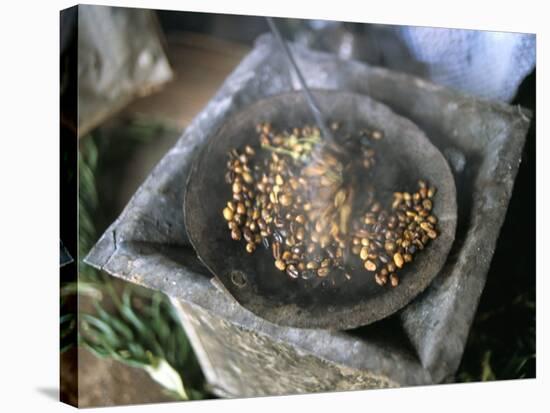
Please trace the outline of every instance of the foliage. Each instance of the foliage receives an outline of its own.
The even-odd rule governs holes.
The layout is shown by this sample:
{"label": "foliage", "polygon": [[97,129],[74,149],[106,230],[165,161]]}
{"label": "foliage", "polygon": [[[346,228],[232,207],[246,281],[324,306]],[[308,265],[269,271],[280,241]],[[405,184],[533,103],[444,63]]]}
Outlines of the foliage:
{"label": "foliage", "polygon": [[[82,260],[94,245],[106,219],[97,185],[97,177],[108,163],[101,163],[103,158],[127,155],[129,149],[144,143],[153,136],[168,129],[166,125],[154,120],[133,119],[117,130],[116,151],[112,151],[112,136],[107,136],[101,129],[80,139],[78,163],[79,184],[78,199],[79,241],[78,283],[64,284],[61,291],[61,314],[60,318],[61,352],[68,350],[75,341],[67,339],[79,329],[78,342],[98,357],[111,358],[130,366],[143,369],[175,398],[186,400],[202,399],[208,396],[204,388],[204,379],[186,336],[170,303],[163,294],[128,285],[121,288],[122,282],[86,264]],[[94,311],[86,312],[80,311],[78,315],[67,312],[68,300],[74,300],[78,295],[83,302],[91,302]]]}
{"label": "foliage", "polygon": [[481,310],[475,319],[465,351],[461,367],[457,376],[458,381],[465,382],[531,378],[535,377],[536,347],[535,316],[535,304],[534,297],[524,293],[518,295],[512,302],[493,309]]}
{"label": "foliage", "polygon": [[193,355],[190,345],[171,304],[160,292],[151,293],[145,290],[127,286],[122,293],[122,299],[115,303],[115,311],[107,311],[98,301],[94,302],[95,314],[81,314],[81,326],[80,343],[99,357],[109,357],[133,367],[144,369],[155,380],[165,387],[173,396],[184,400],[205,398],[200,369]]}

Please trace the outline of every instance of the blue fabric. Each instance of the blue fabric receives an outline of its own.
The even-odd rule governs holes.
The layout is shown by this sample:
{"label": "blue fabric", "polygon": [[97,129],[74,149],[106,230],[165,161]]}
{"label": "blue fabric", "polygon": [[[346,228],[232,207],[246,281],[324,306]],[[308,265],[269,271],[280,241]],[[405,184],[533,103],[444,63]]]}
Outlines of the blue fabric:
{"label": "blue fabric", "polygon": [[534,68],[536,61],[536,35],[529,34],[453,29],[402,26],[396,30],[414,58],[424,64],[428,72],[426,76],[434,82],[458,89],[479,97],[503,101],[512,100],[521,82]]}

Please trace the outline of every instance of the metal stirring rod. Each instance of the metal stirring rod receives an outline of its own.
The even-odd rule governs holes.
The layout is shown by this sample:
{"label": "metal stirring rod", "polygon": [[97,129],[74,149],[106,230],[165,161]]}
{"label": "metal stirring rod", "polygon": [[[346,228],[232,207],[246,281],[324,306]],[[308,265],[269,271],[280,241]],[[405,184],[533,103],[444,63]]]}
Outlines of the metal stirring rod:
{"label": "metal stirring rod", "polygon": [[330,130],[327,126],[324,116],[310,91],[302,74],[294,59],[292,54],[276,25],[274,21],[271,17],[266,17],[270,29],[274,35],[287,58],[288,61],[293,68],[297,75],[303,91],[305,94],[308,105],[322,134],[327,141],[331,143],[336,143]]}

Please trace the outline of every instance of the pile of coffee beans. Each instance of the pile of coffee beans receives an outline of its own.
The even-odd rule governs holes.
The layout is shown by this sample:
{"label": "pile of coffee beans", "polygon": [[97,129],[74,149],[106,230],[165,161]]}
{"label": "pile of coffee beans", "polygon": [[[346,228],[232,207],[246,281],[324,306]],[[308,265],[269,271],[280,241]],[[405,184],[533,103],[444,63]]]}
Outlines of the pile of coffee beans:
{"label": "pile of coffee beans", "polygon": [[[312,279],[316,277],[326,277],[333,273],[342,273],[347,280],[351,278],[348,261],[353,254],[359,257],[367,274],[371,273],[378,284],[395,286],[399,284],[398,271],[411,261],[416,252],[423,249],[430,240],[437,237],[437,219],[431,212],[435,189],[420,181],[418,190],[415,194],[395,192],[393,204],[386,209],[375,198],[375,189],[369,189],[360,219],[353,221],[352,216],[354,189],[345,175],[351,165],[345,164],[321,143],[320,131],[314,127],[295,128],[290,131],[277,132],[268,123],[257,125],[260,147],[246,146],[240,150],[230,150],[225,179],[233,193],[222,212],[233,240],[244,242],[247,253],[253,253],[260,245],[270,250],[275,267],[292,278]],[[367,174],[376,164],[376,152],[372,144],[384,137],[380,131],[361,130],[357,142],[362,142],[355,152],[354,159]],[[333,123],[332,129],[336,131],[340,125]]]}
{"label": "pile of coffee beans", "polygon": [[434,187],[428,188],[427,184],[422,180],[418,182],[419,190],[412,194],[405,192],[396,192],[391,207],[391,211],[384,210],[379,202],[374,202],[367,213],[362,217],[361,225],[357,226],[352,238],[352,253],[359,256],[366,270],[374,273],[375,281],[380,285],[384,285],[389,281],[393,288],[399,284],[398,270],[403,268],[405,264],[411,262],[418,251],[423,250],[430,240],[437,238],[438,234],[436,229],[437,219],[431,212],[433,204],[432,199],[436,191]]}

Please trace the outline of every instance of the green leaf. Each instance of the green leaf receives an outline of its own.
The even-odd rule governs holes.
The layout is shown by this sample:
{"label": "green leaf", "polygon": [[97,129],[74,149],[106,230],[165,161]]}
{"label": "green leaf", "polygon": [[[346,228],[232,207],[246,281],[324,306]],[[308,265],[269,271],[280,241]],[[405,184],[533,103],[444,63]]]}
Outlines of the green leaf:
{"label": "green leaf", "polygon": [[137,331],[141,334],[150,350],[159,355],[160,356],[164,357],[164,352],[147,326],[135,313],[132,308],[130,291],[126,289],[123,294],[122,305],[120,310],[122,315],[135,327]]}
{"label": "green leaf", "polygon": [[491,351],[486,351],[483,357],[481,367],[482,365],[481,380],[484,381],[490,381],[495,380],[495,376],[492,369],[490,361],[491,357]]}
{"label": "green leaf", "polygon": [[99,339],[102,344],[106,344],[113,349],[119,347],[121,343],[116,333],[109,324],[105,323],[104,321],[89,314],[82,314],[80,316],[85,323],[86,328],[93,327],[98,330],[94,332]]}
{"label": "green leaf", "polygon": [[122,321],[116,317],[111,315],[102,308],[96,301],[94,305],[97,312],[99,316],[102,320],[108,324],[115,330],[122,335],[124,339],[130,342],[134,339],[134,335],[131,329]]}

